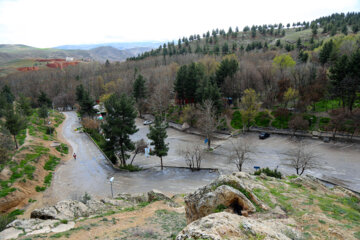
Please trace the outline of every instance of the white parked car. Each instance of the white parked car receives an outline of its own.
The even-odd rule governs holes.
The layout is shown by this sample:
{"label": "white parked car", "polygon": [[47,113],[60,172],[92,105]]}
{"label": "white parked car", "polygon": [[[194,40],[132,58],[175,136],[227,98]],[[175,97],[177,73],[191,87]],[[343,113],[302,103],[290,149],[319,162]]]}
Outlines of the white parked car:
{"label": "white parked car", "polygon": [[149,125],[153,123],[153,121],[149,120],[147,120],[142,123],[145,125]]}

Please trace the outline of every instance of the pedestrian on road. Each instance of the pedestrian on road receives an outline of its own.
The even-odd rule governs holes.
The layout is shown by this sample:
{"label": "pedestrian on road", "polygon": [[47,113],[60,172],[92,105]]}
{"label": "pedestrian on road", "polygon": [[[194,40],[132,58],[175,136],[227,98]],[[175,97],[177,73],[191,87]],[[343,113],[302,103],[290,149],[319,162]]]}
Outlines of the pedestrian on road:
{"label": "pedestrian on road", "polygon": [[74,153],[73,156],[76,161],[76,153]]}

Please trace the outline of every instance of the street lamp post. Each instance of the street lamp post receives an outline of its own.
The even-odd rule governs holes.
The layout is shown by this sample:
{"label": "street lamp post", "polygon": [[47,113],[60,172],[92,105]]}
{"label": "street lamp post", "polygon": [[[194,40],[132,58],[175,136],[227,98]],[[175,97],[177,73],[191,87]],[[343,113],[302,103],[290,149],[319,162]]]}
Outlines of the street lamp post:
{"label": "street lamp post", "polygon": [[111,177],[109,181],[110,181],[111,187],[111,191],[112,197],[113,199],[113,190],[112,185],[114,178],[115,177]]}

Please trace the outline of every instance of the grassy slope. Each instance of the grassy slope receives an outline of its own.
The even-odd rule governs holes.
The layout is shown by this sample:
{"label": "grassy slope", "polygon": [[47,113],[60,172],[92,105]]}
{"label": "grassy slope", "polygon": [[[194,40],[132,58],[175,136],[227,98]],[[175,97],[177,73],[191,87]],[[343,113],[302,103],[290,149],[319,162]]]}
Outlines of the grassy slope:
{"label": "grassy slope", "polygon": [[[36,113],[29,117],[28,132],[29,136],[26,140],[25,130],[24,133],[18,136],[19,144],[25,146],[20,146],[19,150],[14,152],[12,160],[0,166],[0,170],[9,171],[8,178],[0,180],[0,210],[5,211],[16,205],[11,201],[15,199],[18,200],[24,197],[29,197],[23,194],[23,189],[32,188],[27,191],[27,193],[43,191],[50,185],[52,176],[51,172],[55,170],[55,166],[59,163],[60,158],[63,154],[63,149],[59,149],[58,151],[49,148],[50,143],[56,139],[56,133],[51,135],[47,133],[48,126],[44,125],[43,119],[39,119]],[[53,127],[59,126],[64,119],[61,113],[51,112],[50,120],[54,123]]]}

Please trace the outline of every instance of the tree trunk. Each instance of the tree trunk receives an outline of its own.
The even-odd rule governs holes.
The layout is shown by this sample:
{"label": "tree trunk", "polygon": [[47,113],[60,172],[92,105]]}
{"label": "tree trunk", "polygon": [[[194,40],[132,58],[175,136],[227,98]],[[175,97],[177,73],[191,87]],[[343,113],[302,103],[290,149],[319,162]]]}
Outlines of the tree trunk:
{"label": "tree trunk", "polygon": [[136,150],[135,153],[131,161],[130,165],[132,165],[133,162],[135,157],[136,157],[136,156],[138,152]]}
{"label": "tree trunk", "polygon": [[161,161],[161,170],[163,170],[163,164],[162,157],[160,157]]}
{"label": "tree trunk", "polygon": [[209,137],[208,139],[208,150],[210,150],[211,145],[211,141]]}
{"label": "tree trunk", "polygon": [[14,136],[14,140],[16,145],[16,149],[18,149],[18,144],[16,139],[16,135],[12,135]]}

